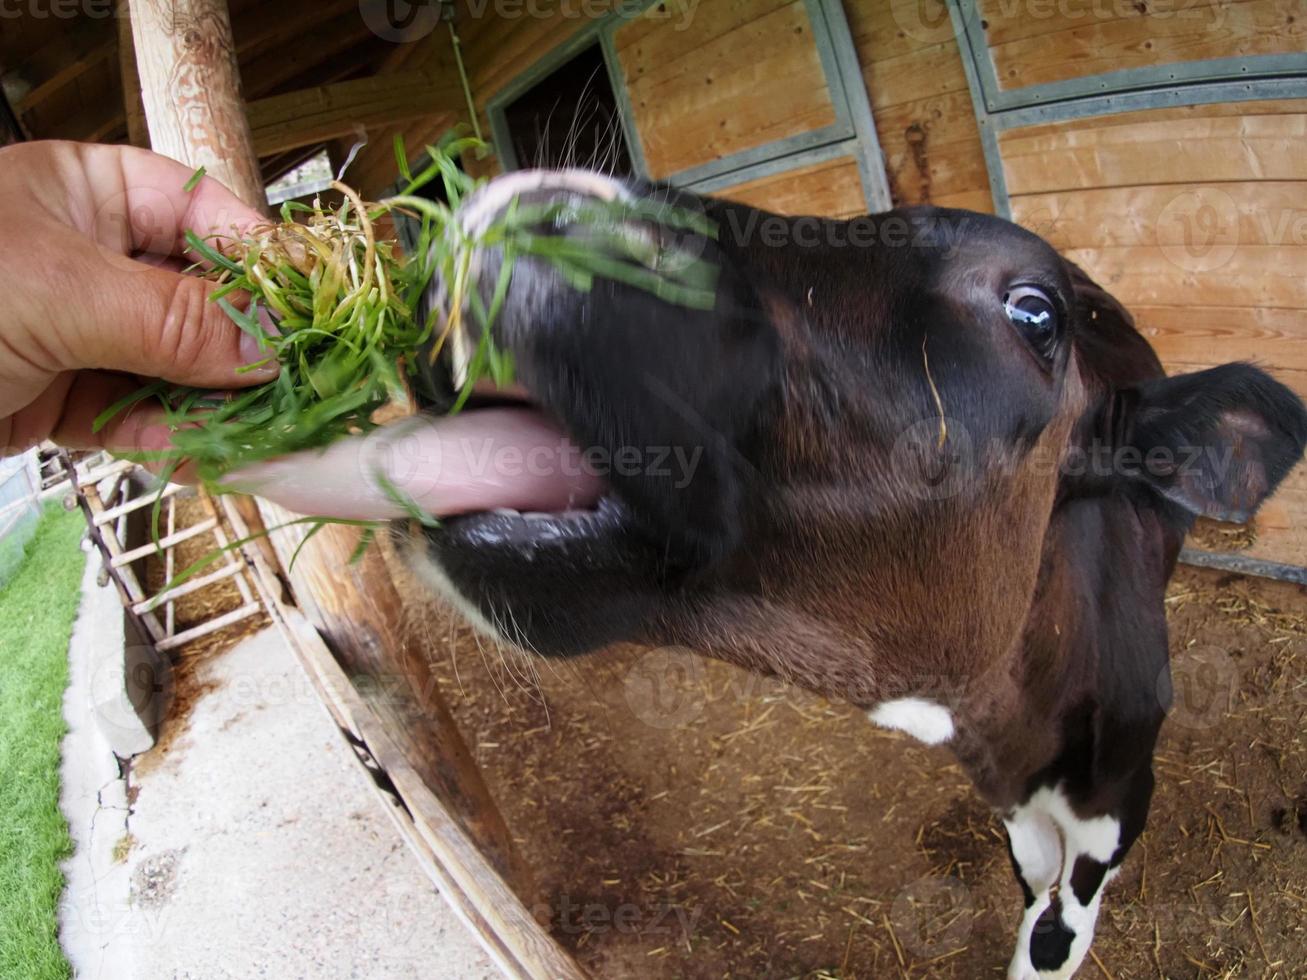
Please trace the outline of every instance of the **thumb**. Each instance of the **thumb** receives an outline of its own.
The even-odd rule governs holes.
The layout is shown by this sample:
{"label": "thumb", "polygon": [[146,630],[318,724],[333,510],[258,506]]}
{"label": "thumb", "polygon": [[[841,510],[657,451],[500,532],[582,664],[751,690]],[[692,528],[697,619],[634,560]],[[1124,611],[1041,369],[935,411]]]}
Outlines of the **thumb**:
{"label": "thumb", "polygon": [[[193,276],[186,276],[106,253],[109,272],[68,298],[69,306],[64,315],[73,335],[71,355],[82,362],[72,367],[120,371],[197,387],[228,388],[265,382],[276,376],[280,368],[275,360],[245,372],[238,369],[273,357],[271,349],[260,349],[257,340],[240,329],[211,297],[218,286]],[[233,296],[236,305],[244,305]]]}

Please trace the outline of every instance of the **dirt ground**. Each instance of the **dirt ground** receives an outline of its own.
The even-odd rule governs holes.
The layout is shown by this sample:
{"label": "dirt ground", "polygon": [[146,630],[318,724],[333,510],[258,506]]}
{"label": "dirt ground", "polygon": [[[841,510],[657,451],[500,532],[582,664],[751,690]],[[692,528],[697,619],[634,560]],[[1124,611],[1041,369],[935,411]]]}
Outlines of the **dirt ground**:
{"label": "dirt ground", "polygon": [[[586,966],[602,977],[1002,977],[1022,904],[1004,850],[1001,825],[976,797],[948,753],[874,728],[860,713],[679,651],[620,651],[563,663],[525,660],[488,648],[479,657],[441,663],[446,692],[524,852],[538,869],[541,913]],[[1108,893],[1086,978],[1307,977],[1307,589],[1185,568],[1168,592],[1178,707],[1165,728],[1156,760],[1158,784],[1148,830]],[[442,635],[432,637],[434,651],[451,649]]]}
{"label": "dirt ground", "polygon": [[[212,688],[212,683],[203,679],[203,665],[271,624],[266,614],[261,613],[193,641],[171,654],[173,668],[167,717],[154,750],[136,759],[134,765],[137,775],[144,775],[164,758],[185,726],[183,722],[196,702]],[[177,633],[209,621],[243,606],[244,600],[234,579],[225,579],[180,598],[175,603],[175,629]],[[175,550],[174,576],[211,556],[219,546],[213,534],[203,534],[182,543]],[[177,528],[195,526],[208,516],[200,500],[190,493],[175,498]],[[163,558],[151,554],[145,561],[145,588],[148,594],[157,595],[164,590],[169,581]],[[223,527],[229,541],[237,540],[235,532],[224,522]],[[213,571],[221,566],[215,565],[205,571]]]}

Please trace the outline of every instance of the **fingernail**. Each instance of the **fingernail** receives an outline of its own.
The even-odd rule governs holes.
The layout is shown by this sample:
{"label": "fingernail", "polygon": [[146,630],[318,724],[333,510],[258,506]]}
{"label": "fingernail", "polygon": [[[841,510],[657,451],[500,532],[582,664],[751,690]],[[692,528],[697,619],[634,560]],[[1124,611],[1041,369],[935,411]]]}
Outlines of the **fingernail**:
{"label": "fingernail", "polygon": [[242,333],[239,352],[243,364],[258,367],[252,367],[242,374],[260,377],[269,377],[276,376],[280,370],[280,365],[276,358],[276,353],[270,345],[264,345],[255,337],[246,333]]}

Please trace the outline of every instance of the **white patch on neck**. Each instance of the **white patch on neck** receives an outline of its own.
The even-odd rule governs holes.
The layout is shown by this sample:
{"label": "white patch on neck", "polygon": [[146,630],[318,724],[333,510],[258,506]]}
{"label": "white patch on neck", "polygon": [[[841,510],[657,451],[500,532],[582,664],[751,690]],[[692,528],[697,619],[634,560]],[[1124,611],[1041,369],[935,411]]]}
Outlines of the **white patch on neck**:
{"label": "white patch on neck", "polygon": [[870,721],[882,727],[902,731],[926,744],[939,745],[951,739],[955,732],[954,725],[950,712],[942,706],[921,698],[908,697],[885,702],[869,712]]}

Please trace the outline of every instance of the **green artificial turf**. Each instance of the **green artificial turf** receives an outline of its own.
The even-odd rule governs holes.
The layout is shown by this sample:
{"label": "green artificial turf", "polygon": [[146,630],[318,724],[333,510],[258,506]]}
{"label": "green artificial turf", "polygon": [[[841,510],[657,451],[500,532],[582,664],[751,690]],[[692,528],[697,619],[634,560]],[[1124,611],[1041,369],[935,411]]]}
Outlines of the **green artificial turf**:
{"label": "green artificial turf", "polygon": [[0,588],[0,978],[63,978],[71,975],[57,938],[57,909],[65,882],[58,864],[73,850],[67,826],[59,807],[61,741],[66,729],[62,714],[62,699],[68,680],[67,650],[79,603],[80,585],[85,559],[78,544],[85,527],[81,514],[49,511],[25,550],[26,556],[12,579]]}

